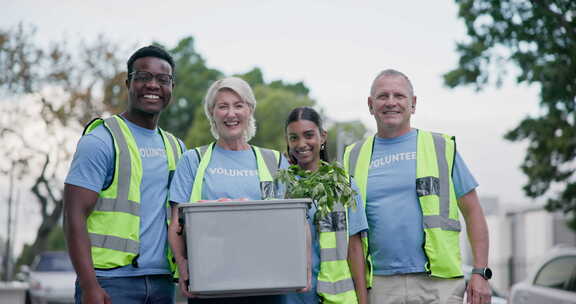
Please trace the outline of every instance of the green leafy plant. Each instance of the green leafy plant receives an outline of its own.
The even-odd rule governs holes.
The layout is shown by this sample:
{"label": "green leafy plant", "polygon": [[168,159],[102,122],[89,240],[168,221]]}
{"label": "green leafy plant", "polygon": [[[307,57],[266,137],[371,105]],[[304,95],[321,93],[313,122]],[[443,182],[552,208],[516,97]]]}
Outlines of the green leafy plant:
{"label": "green leafy plant", "polygon": [[284,184],[286,188],[286,198],[310,198],[315,202],[317,209],[316,221],[322,218],[334,209],[335,203],[339,202],[346,208],[351,207],[356,209],[356,203],[355,199],[356,191],[352,188],[348,177],[344,170],[338,163],[334,162],[330,163],[322,161],[318,170],[314,171],[305,170],[296,165],[292,165],[287,169],[279,170],[277,175],[276,180]]}

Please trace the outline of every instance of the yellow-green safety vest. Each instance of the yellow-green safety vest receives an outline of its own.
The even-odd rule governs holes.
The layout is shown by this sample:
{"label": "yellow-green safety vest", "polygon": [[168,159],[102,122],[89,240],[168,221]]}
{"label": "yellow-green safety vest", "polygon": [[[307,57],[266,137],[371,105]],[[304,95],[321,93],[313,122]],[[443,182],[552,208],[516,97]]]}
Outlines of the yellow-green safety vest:
{"label": "yellow-green safety vest", "polygon": [[321,298],[321,303],[340,304],[351,304],[358,303],[353,280],[347,260],[348,254],[348,241],[349,239],[347,211],[340,202],[334,205],[334,209],[318,222],[320,253],[320,269],[318,274],[317,293]]}
{"label": "yellow-green safety vest", "polygon": [[[432,276],[442,278],[449,278],[462,277],[459,235],[461,230],[457,200],[452,179],[452,173],[456,151],[454,136],[418,130],[416,160],[416,190],[423,217],[423,228],[425,236],[423,249],[428,260],[426,267],[427,272]],[[366,205],[366,198],[368,171],[373,149],[374,135],[361,142],[356,143],[347,147],[344,154],[344,169],[355,178],[360,190],[364,205]]]}
{"label": "yellow-green safety vest", "polygon": [[[134,137],[125,121],[117,115],[104,119],[98,118],[89,123],[84,130],[83,135],[90,133],[97,127],[103,124],[112,135],[115,153],[115,160],[114,173],[111,184],[100,192],[96,205],[87,219],[87,227],[90,241],[94,269],[112,269],[132,264],[137,267],[137,259],[139,255],[140,219],[140,188],[143,172],[141,156]],[[173,176],[177,161],[182,153],[181,147],[176,137],[162,129],[158,128],[164,143],[168,163],[169,177]],[[172,271],[176,268],[168,245],[166,255]],[[168,198],[165,203],[168,221],[170,217]]]}
{"label": "yellow-green safety vest", "polygon": [[[277,172],[280,164],[280,154],[278,151],[251,146],[252,149],[255,154],[256,158],[258,174],[262,189],[264,185],[271,188],[273,181],[273,179]],[[212,153],[214,148],[215,142],[210,143],[212,144],[195,148],[195,150],[200,160],[194,180],[189,202],[196,202],[202,199],[202,191],[205,172],[211,159]]]}

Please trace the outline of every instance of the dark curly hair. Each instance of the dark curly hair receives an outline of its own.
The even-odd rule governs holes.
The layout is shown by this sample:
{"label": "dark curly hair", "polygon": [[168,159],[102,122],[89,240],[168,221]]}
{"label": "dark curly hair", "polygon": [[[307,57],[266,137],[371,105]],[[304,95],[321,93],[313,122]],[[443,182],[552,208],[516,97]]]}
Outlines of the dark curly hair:
{"label": "dark curly hair", "polygon": [[133,65],[136,60],[140,58],[147,57],[154,57],[165,60],[170,64],[172,71],[172,77],[175,73],[175,63],[173,58],[167,51],[160,47],[155,45],[150,45],[141,48],[131,55],[127,62],[127,66],[128,78],[130,78],[130,76],[133,71]]}

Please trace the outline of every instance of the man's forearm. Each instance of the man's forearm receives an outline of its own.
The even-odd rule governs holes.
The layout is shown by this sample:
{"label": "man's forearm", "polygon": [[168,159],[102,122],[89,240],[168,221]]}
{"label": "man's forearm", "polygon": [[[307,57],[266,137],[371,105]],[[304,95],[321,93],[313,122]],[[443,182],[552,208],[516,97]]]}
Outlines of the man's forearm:
{"label": "man's forearm", "polygon": [[97,283],[91,255],[91,248],[85,222],[85,219],[68,219],[68,225],[66,225],[66,235],[70,257],[78,276],[79,282],[82,288],[85,288]]}
{"label": "man's forearm", "polygon": [[[92,193],[74,186],[66,185],[64,196],[64,228],[70,257],[73,265],[78,276],[79,282],[83,289],[97,283],[91,253],[91,244],[87,230],[86,220],[90,212],[89,206],[94,205],[97,196]],[[86,203],[87,200],[91,203]]]}
{"label": "man's forearm", "polygon": [[467,227],[467,233],[472,251],[474,261],[473,262],[473,267],[485,267],[488,265],[489,247],[489,234],[487,224],[477,195],[475,189],[460,198],[459,200],[461,208]]}
{"label": "man's forearm", "polygon": [[[489,247],[489,235],[486,220],[483,213],[476,191],[472,190],[459,199],[459,206],[466,222],[467,232],[473,255],[473,267],[478,268],[487,267],[488,263]],[[487,280],[477,275],[472,275],[467,286],[466,291],[468,302],[472,304],[489,303],[491,295],[490,289]]]}
{"label": "man's forearm", "polygon": [[473,266],[478,268],[482,267],[486,267],[488,265],[489,247],[489,242],[488,231],[487,227],[486,222],[483,217],[479,219],[474,217],[468,222],[467,232],[471,247],[473,255]]}

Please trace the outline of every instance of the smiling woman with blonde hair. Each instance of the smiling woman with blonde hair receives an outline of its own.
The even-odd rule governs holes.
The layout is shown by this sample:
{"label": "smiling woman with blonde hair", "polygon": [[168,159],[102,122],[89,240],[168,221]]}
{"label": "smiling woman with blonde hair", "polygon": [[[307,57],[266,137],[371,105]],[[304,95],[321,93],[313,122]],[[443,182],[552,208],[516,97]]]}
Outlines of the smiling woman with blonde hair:
{"label": "smiling woman with blonde hair", "polygon": [[[184,153],[178,166],[171,184],[170,197],[171,203],[186,203],[204,200],[235,199],[243,198],[253,200],[258,200],[264,197],[261,189],[263,184],[270,183],[278,168],[286,168],[288,164],[285,158],[277,151],[252,146],[248,142],[255,134],[256,129],[254,115],[256,100],[248,83],[238,77],[229,77],[217,81],[209,88],[204,101],[204,109],[211,126],[211,132],[216,141],[208,145],[195,148]],[[200,299],[189,298],[194,296],[188,292],[186,282],[189,276],[187,266],[184,240],[179,233],[178,210],[173,204],[172,219],[169,230],[169,238],[180,273],[179,284],[182,293],[189,297],[188,303],[280,303],[280,296],[262,296],[238,298]]]}
{"label": "smiling woman with blonde hair", "polygon": [[211,128],[211,132],[214,138],[218,140],[220,138],[220,134],[217,128],[216,121],[214,115],[214,110],[218,96],[223,92],[227,91],[233,95],[235,94],[240,99],[250,108],[250,114],[247,119],[244,131],[244,141],[247,142],[256,134],[256,127],[254,115],[256,105],[256,100],[250,86],[243,80],[237,77],[229,77],[217,81],[210,86],[204,100],[204,112],[209,121]]}

